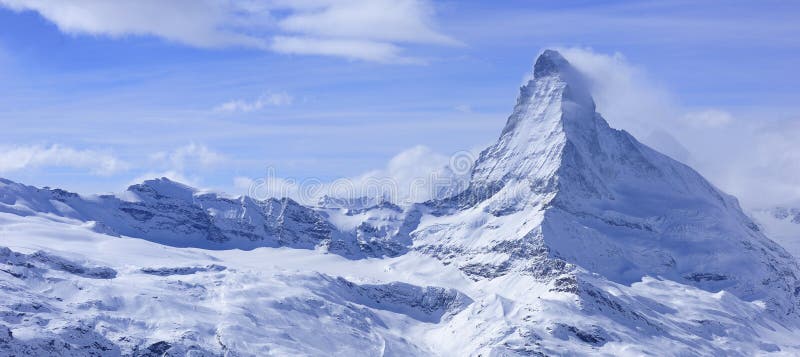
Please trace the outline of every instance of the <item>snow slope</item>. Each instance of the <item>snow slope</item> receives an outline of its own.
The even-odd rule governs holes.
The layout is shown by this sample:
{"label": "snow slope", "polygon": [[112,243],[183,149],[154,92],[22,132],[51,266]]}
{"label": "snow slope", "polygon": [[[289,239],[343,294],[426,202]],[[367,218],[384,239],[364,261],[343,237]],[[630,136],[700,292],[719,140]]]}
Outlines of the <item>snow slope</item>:
{"label": "snow slope", "polygon": [[283,355],[327,356],[331,355],[422,356],[567,354],[658,355],[748,355],[771,352],[789,355],[800,353],[796,324],[775,318],[760,301],[748,302],[726,292],[713,293],[669,280],[648,277],[627,287],[598,277],[591,281],[601,302],[588,304],[573,293],[556,291],[532,276],[516,274],[473,281],[455,267],[413,252],[394,258],[353,260],[316,250],[281,248],[260,248],[249,251],[176,248],[133,238],[115,237],[94,232],[90,224],[0,213],[0,238],[6,247],[0,250],[0,353],[27,356],[143,355],[206,356],[227,354],[242,356]]}
{"label": "snow slope", "polygon": [[288,199],[231,198],[199,191],[166,179],[148,180],[116,196],[83,196],[56,189],[42,189],[0,180],[0,247],[0,318],[0,352],[19,355],[444,355],[707,355],[800,354],[799,273],[798,262],[743,213],[735,199],[716,189],[692,169],[641,144],[628,133],[610,128],[596,109],[581,74],[556,52],[547,50],[537,59],[532,80],[522,87],[517,103],[497,143],[483,151],[474,166],[467,188],[451,197],[402,208],[380,199],[325,198],[317,207],[306,207]]}
{"label": "snow slope", "polygon": [[[346,276],[345,272],[375,265],[351,266],[348,260],[318,253],[305,255],[283,250],[248,252],[251,256],[241,260],[242,251],[228,251],[217,256],[214,251],[172,248],[136,239],[118,238],[92,232],[87,225],[76,222],[58,223],[37,218],[22,219],[2,213],[2,242],[12,248],[0,248],[0,286],[3,326],[13,332],[10,337],[0,341],[0,354],[15,353],[22,355],[86,355],[93,352],[100,355],[133,354],[156,350],[179,356],[190,350],[213,356],[228,351],[241,355],[329,355],[352,355],[360,351],[368,354],[425,355],[430,351],[410,343],[402,333],[408,323],[431,324],[462,309],[472,301],[456,290],[394,282],[357,284],[341,277],[320,273],[329,270]],[[303,269],[303,261],[313,263],[314,269]]]}

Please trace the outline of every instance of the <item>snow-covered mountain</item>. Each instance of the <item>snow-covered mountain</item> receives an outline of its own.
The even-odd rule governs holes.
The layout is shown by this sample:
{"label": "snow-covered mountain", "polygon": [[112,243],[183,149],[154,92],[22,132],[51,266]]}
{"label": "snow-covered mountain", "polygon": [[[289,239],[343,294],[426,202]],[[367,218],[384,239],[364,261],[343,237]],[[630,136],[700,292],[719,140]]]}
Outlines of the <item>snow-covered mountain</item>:
{"label": "snow-covered mountain", "polygon": [[[130,186],[124,194],[118,196],[106,195],[85,197],[58,189],[38,188],[0,179],[0,211],[21,215],[35,215],[44,213],[61,217],[95,222],[97,231],[113,235],[123,235],[142,238],[169,246],[211,249],[252,249],[258,247],[286,247],[309,249],[318,248],[352,258],[362,258],[368,256],[397,255],[405,248],[398,244],[399,238],[376,234],[356,234],[356,230],[342,231],[331,223],[331,214],[354,215],[352,211],[340,208],[314,210],[287,198],[258,201],[246,196],[229,198],[214,193],[200,192],[192,188],[165,178],[159,178]],[[360,208],[361,211],[397,211],[397,206],[377,205]],[[364,218],[358,233],[369,230],[369,222]]]}
{"label": "snow-covered mountain", "polygon": [[796,262],[786,251],[759,232],[758,226],[745,215],[734,198],[721,192],[690,168],[643,145],[626,132],[612,129],[597,112],[580,74],[555,51],[545,51],[538,59],[534,68],[534,79],[522,88],[517,104],[497,143],[482,152],[475,166],[469,188],[460,195],[441,203],[443,215],[423,222],[415,233],[416,241],[435,254],[458,262],[468,273],[483,277],[493,277],[507,272],[526,271],[538,276],[555,276],[581,270],[597,273],[615,282],[629,284],[649,275],[687,283],[711,291],[726,290],[746,299],[766,299],[772,307],[788,313],[796,309],[799,271]]}
{"label": "snow-covered mountain", "polygon": [[610,128],[596,109],[584,77],[555,51],[541,53],[497,142],[482,152],[474,165],[467,188],[450,197],[401,207],[379,198],[325,198],[312,208],[287,199],[229,198],[196,190],[164,178],[133,185],[118,196],[82,196],[56,189],[38,188],[0,180],[0,244],[9,248],[0,251],[0,351],[21,355],[188,355],[490,355],[495,356],[605,353],[612,355],[749,355],[757,353],[800,354],[800,268],[795,258],[773,241],[740,209],[736,199],[718,190],[692,169],[638,142],[627,132]]}

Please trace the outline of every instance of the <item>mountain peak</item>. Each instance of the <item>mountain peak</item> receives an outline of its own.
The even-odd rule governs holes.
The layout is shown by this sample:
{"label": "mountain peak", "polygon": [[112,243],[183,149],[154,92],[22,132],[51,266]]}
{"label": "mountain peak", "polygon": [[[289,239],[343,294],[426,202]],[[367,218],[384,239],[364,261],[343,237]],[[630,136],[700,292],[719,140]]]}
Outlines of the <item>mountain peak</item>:
{"label": "mountain peak", "polygon": [[[740,209],[734,198],[721,192],[694,170],[642,144],[625,131],[613,129],[596,110],[584,76],[556,51],[546,50],[539,56],[534,67],[534,77],[523,86],[516,104],[498,141],[481,152],[472,169],[469,187],[443,204],[450,223],[424,224],[414,232],[415,247],[424,247],[456,262],[467,275],[492,278],[505,274],[510,270],[531,271],[540,277],[556,279],[559,274],[570,274],[574,266],[589,270],[617,283],[629,285],[642,280],[644,276],[656,276],[693,285],[705,290],[716,292],[724,289],[745,300],[765,299],[775,311],[795,311],[794,291],[800,292],[800,271],[788,253],[765,237]],[[766,286],[757,291],[753,286]]]}
{"label": "mountain peak", "polygon": [[586,147],[596,141],[596,131],[598,126],[608,126],[595,111],[595,105],[582,74],[576,69],[559,53],[553,50],[546,50],[536,59],[533,78],[520,88],[520,93],[515,106],[496,144],[484,151],[474,167],[470,185],[484,189],[495,186],[490,193],[510,180],[528,179],[541,185],[540,189],[551,190],[561,162],[563,148],[570,142],[572,146]]}
{"label": "mountain peak", "polygon": [[537,78],[559,73],[566,69],[570,69],[571,65],[569,63],[558,51],[547,49],[536,60],[534,67],[534,76]]}
{"label": "mountain peak", "polygon": [[140,184],[136,184],[129,187],[128,190],[134,192],[158,199],[166,197],[177,199],[190,202],[196,190],[193,188],[184,184],[171,180],[165,176],[164,177],[146,180]]}

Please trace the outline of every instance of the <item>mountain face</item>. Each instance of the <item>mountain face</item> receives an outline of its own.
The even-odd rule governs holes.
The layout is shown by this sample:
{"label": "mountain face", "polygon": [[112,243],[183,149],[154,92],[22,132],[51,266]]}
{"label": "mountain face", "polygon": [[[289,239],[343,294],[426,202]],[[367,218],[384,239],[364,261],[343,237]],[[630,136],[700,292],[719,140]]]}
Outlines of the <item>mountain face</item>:
{"label": "mountain face", "polygon": [[261,201],[246,197],[230,198],[197,190],[164,178],[133,185],[122,195],[88,196],[0,180],[0,241],[15,249],[0,250],[0,301],[0,350],[18,355],[47,355],[68,349],[76,354],[184,355],[349,354],[360,352],[370,355],[482,355],[643,354],[704,355],[800,352],[794,336],[800,333],[800,269],[794,257],[773,241],[741,210],[735,198],[721,192],[692,169],[638,142],[627,132],[611,128],[597,111],[584,76],[555,50],[541,53],[497,142],[479,154],[465,189],[447,198],[400,207],[380,198],[324,198],[312,208],[286,198]]}
{"label": "mountain face", "polygon": [[782,248],[765,237],[742,211],[734,198],[721,192],[690,168],[641,144],[627,132],[612,129],[595,109],[594,103],[580,74],[558,52],[546,51],[536,61],[533,79],[522,88],[516,105],[497,143],[482,152],[474,167],[469,188],[459,196],[439,206],[451,205],[453,209],[438,219],[425,222],[415,233],[415,239],[427,251],[457,262],[467,273],[490,278],[511,271],[526,271],[538,276],[549,277],[575,271],[575,267],[598,274],[618,283],[631,284],[646,276],[657,276],[690,284],[711,291],[727,290],[747,300],[766,299],[776,308],[787,313],[794,312],[800,297],[800,272],[794,259]]}

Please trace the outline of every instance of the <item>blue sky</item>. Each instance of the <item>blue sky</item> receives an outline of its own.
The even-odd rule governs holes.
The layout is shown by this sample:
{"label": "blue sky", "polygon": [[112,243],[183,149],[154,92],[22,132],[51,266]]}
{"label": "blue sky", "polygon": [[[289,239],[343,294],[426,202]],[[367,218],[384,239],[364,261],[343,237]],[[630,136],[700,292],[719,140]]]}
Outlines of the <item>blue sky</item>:
{"label": "blue sky", "polygon": [[[241,193],[243,178],[259,178],[271,166],[283,177],[332,179],[387,171],[388,164],[430,167],[461,150],[478,150],[496,138],[536,55],[544,48],[557,47],[597,81],[598,108],[614,126],[632,131],[638,138],[692,165],[725,190],[753,205],[800,203],[800,146],[794,138],[800,134],[800,73],[796,68],[800,52],[800,4],[783,1],[683,1],[659,2],[567,1],[330,1],[326,0],[268,1],[70,1],[0,0],[0,176],[35,185],[59,186],[85,193],[115,191],[145,177],[168,174],[199,186]],[[437,161],[427,166],[414,163],[421,159]]]}

